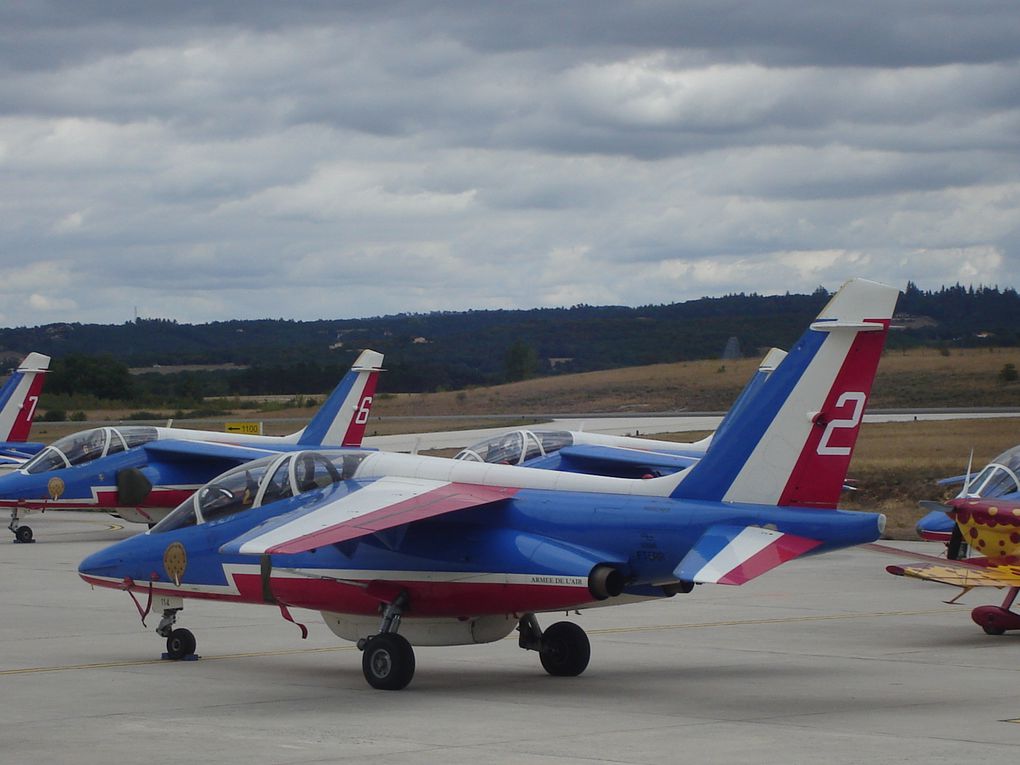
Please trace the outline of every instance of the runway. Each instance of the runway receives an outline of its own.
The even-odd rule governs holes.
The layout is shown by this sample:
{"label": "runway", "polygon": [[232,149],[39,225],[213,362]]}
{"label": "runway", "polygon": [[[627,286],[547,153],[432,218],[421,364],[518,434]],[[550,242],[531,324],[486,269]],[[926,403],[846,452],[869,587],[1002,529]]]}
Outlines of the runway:
{"label": "runway", "polygon": [[[860,549],[795,561],[741,587],[703,586],[668,600],[599,609],[568,617],[587,629],[592,643],[592,664],[579,678],[550,678],[540,668],[536,654],[521,651],[512,638],[489,645],[416,649],[418,673],[404,692],[374,692],[361,677],[361,654],[351,645],[338,642],[313,612],[294,612],[310,629],[308,641],[273,608],[188,602],[179,623],[196,632],[200,661],[161,662],[162,640],[142,624],[127,594],[89,589],[74,572],[85,554],[136,532],[103,515],[52,512],[33,518],[38,544],[0,544],[1,663],[0,763],[150,763],[156,760],[227,763],[492,763],[536,764],[706,762],[944,763],[1012,761],[1020,744],[1020,633],[990,638],[968,619],[970,607],[1000,600],[999,591],[973,592],[953,607],[942,603],[955,589],[889,576],[883,567],[896,559]],[[539,617],[546,626],[564,615]]]}
{"label": "runway", "polygon": [[[722,414],[651,415],[613,416],[586,415],[570,417],[550,416],[547,423],[523,426],[533,430],[562,430],[583,431],[613,435],[646,435],[716,430],[722,420]],[[500,434],[521,429],[518,424],[500,427],[367,437],[364,441],[366,446],[391,451],[415,451],[419,450],[463,448]],[[912,411],[889,411],[864,414],[863,421],[868,423],[971,419],[994,419],[1020,417],[1020,411],[964,410],[940,410],[920,409]]]}

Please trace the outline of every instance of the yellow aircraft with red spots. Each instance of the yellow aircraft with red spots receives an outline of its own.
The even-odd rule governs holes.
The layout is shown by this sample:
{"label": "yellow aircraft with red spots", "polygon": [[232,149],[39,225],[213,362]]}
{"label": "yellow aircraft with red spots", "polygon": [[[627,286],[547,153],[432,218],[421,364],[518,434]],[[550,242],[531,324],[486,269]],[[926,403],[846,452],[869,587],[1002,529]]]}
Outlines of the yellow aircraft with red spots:
{"label": "yellow aircraft with red spots", "polygon": [[1020,630],[1020,614],[1010,610],[1020,591],[1020,500],[959,498],[950,501],[945,507],[945,511],[955,523],[962,540],[968,544],[974,557],[958,560],[933,558],[923,563],[887,566],[887,571],[893,574],[948,584],[962,588],[961,592],[952,602],[976,587],[1009,588],[1001,606],[983,605],[972,610],[971,617],[989,635],[1000,635],[1009,630]]}

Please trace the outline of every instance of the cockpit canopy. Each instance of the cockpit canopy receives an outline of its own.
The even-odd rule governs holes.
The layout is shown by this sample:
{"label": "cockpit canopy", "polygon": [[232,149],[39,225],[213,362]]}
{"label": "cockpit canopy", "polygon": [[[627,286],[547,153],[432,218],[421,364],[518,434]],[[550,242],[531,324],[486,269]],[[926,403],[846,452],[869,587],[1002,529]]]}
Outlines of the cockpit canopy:
{"label": "cockpit canopy", "polygon": [[1020,445],[1007,450],[994,459],[979,473],[973,477],[960,495],[962,497],[972,497],[994,498],[1020,493]]}
{"label": "cockpit canopy", "polygon": [[22,467],[23,472],[31,474],[41,473],[85,464],[101,457],[117,453],[158,439],[158,430],[153,426],[126,426],[117,428],[105,427],[83,431],[61,438],[41,451]]}
{"label": "cockpit canopy", "polygon": [[341,454],[304,451],[267,457],[235,467],[201,488],[176,508],[153,528],[150,533],[160,533],[218,520],[252,508],[262,506],[350,479],[370,451],[358,452],[348,451]]}
{"label": "cockpit canopy", "polygon": [[453,459],[499,464],[519,465],[531,459],[553,453],[573,444],[573,437],[569,431],[540,431],[520,430],[489,438],[464,449],[456,455]]}

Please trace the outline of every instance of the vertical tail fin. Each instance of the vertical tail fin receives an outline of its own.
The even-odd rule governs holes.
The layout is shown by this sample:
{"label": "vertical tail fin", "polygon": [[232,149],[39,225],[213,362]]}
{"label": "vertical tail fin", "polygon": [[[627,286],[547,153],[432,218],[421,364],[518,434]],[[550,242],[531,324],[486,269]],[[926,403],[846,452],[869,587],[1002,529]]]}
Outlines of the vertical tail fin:
{"label": "vertical tail fin", "polygon": [[363,350],[352,367],[303,431],[298,436],[296,443],[319,446],[360,446],[362,441],[374,397],[377,380],[383,359],[383,354],[370,350]]}
{"label": "vertical tail fin", "polygon": [[736,399],[711,438],[718,438],[729,426],[736,416],[746,408],[771,374],[786,356],[786,352],[778,348],[771,348],[761,362],[758,368]]}
{"label": "vertical tail fin", "polygon": [[34,352],[29,354],[0,390],[0,442],[25,442],[30,431],[45,377],[51,357]]}
{"label": "vertical tail fin", "polygon": [[833,297],[790,352],[761,385],[752,402],[729,418],[723,433],[715,436],[705,457],[681,481],[672,496],[694,499],[834,509],[843,485],[899,291],[892,287],[860,279],[847,282]]}

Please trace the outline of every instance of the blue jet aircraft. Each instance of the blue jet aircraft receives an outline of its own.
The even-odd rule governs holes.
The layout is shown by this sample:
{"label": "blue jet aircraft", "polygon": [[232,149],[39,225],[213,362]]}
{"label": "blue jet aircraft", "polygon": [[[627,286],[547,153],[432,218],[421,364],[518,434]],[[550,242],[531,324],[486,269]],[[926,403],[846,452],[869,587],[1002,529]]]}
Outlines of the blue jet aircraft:
{"label": "blue jet aircraft", "polygon": [[370,412],[383,355],[366,349],[304,430],[279,437],[145,426],[100,427],[63,437],[41,451],[17,471],[0,478],[0,507],[11,508],[10,528],[18,542],[34,542],[33,530],[19,520],[27,511],[52,509],[99,510],[110,512],[130,522],[154,524],[206,482],[227,468],[276,452],[318,446],[360,446]]}
{"label": "blue jet aircraft", "polygon": [[0,472],[20,466],[43,448],[45,444],[26,442],[31,429],[45,377],[49,367],[50,357],[33,352],[26,357],[0,390]]}
{"label": "blue jet aircraft", "polygon": [[836,507],[896,301],[897,289],[859,279],[846,284],[761,387],[752,405],[739,411],[693,468],[663,477],[638,480],[362,450],[315,450],[274,455],[233,469],[199,490],[153,529],[89,556],[79,565],[80,576],[89,584],[128,591],[144,617],[155,605],[163,614],[156,632],[167,640],[167,656],[181,659],[197,648],[193,633],[173,626],[186,598],[275,605],[289,621],[291,607],[319,611],[334,634],[359,644],[366,681],[377,689],[401,689],[411,681],[415,668],[413,645],[456,645],[496,641],[517,629],[521,648],[538,651],[543,668],[552,675],[573,676],[585,671],[591,653],[587,636],[577,624],[563,621],[541,629],[536,614],[672,596],[702,583],[741,584],[801,555],[819,553],[877,540],[885,523],[880,514],[839,511]]}
{"label": "blue jet aircraft", "polygon": [[528,467],[624,478],[647,478],[670,474],[689,468],[705,455],[714,435],[725,431],[730,420],[748,404],[764,382],[786,354],[774,347],[766,356],[721,423],[714,434],[695,442],[684,443],[634,437],[598,434],[581,431],[522,429],[493,436],[461,450],[453,459],[500,464],[520,465]]}

